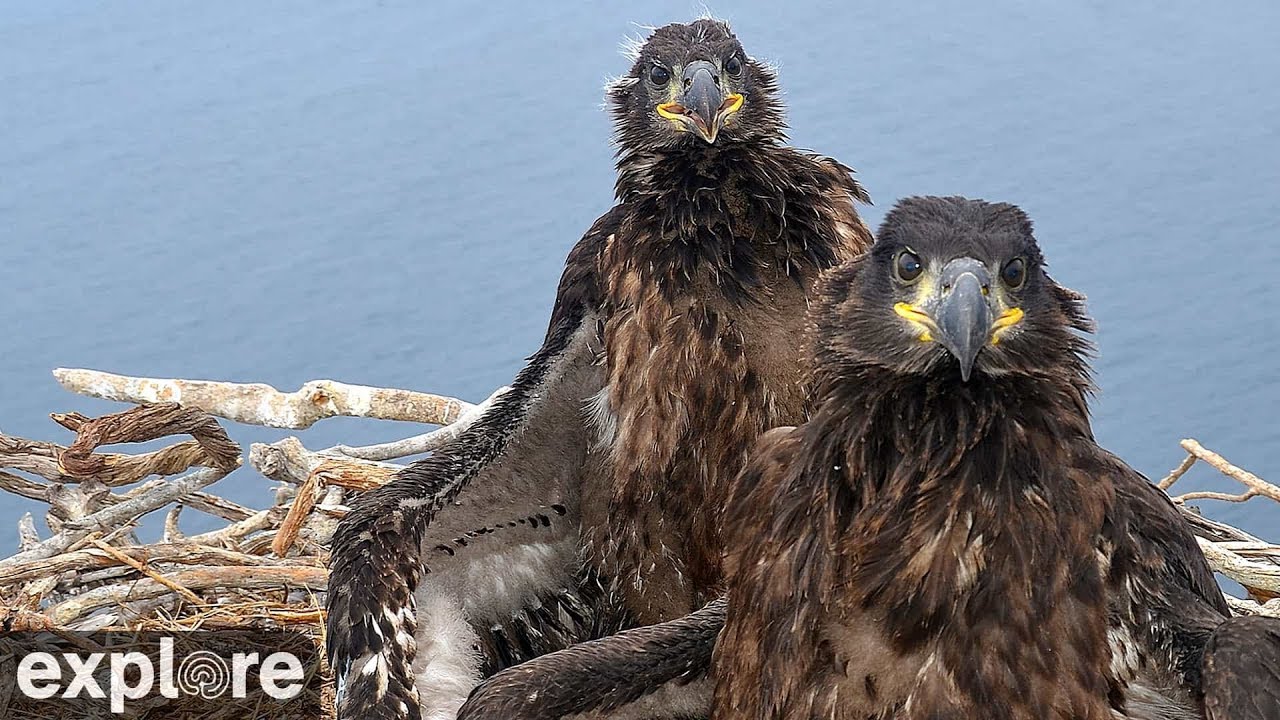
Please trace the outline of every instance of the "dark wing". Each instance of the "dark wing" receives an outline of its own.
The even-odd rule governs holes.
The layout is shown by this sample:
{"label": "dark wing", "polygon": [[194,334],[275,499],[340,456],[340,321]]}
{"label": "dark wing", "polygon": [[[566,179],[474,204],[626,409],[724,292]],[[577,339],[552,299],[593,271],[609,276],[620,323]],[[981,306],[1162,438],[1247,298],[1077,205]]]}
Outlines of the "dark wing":
{"label": "dark wing", "polygon": [[[334,535],[327,601],[327,649],[338,680],[340,718],[420,718],[413,673],[418,608],[414,599],[422,575],[449,579],[449,592],[461,597],[472,590],[468,583],[489,580],[492,592],[509,595],[504,573],[520,573],[536,581],[539,573],[557,565],[570,573],[576,557],[558,557],[577,544],[576,489],[588,441],[583,409],[586,401],[604,385],[597,363],[599,291],[595,258],[618,222],[617,210],[602,217],[569,255],[545,341],[511,385],[474,424],[447,445],[401,472],[394,481],[359,498]],[[505,597],[506,605],[526,604],[551,627],[591,622],[569,609],[540,607],[539,598]],[[499,622],[495,633],[481,641],[495,654],[519,641],[504,636]],[[511,561],[482,563],[494,553],[511,555]],[[539,561],[538,568],[509,567],[522,559]],[[554,586],[541,588],[555,596]]]}
{"label": "dark wing", "polygon": [[1112,468],[1111,476],[1115,485],[1117,502],[1127,509],[1128,529],[1144,549],[1152,550],[1148,571],[1158,573],[1160,583],[1174,583],[1188,590],[1223,617],[1230,616],[1230,610],[1201,551],[1189,524],[1167,495],[1142,475],[1114,456],[1106,453]]}
{"label": "dark wing", "polygon": [[550,720],[583,713],[604,715],[625,709],[626,715],[650,718],[705,716],[709,708],[711,691],[708,676],[713,648],[725,617],[725,601],[722,597],[693,613],[665,623],[628,630],[606,638],[583,643],[504,670],[478,686],[459,713],[458,720]]}
{"label": "dark wing", "polygon": [[1120,590],[1115,594],[1129,605],[1112,603],[1112,610],[1146,631],[1142,634],[1154,656],[1172,658],[1174,670],[1193,692],[1199,690],[1202,652],[1211,632],[1231,613],[1187,521],[1164,492],[1118,458],[1098,448],[1094,457],[1099,466],[1095,471],[1112,478],[1117,498],[1108,534],[1113,546],[1108,584]]}
{"label": "dark wing", "polygon": [[1248,616],[1230,619],[1216,629],[1209,640],[1204,657],[1204,702],[1208,720],[1275,720],[1280,717],[1280,618]]}

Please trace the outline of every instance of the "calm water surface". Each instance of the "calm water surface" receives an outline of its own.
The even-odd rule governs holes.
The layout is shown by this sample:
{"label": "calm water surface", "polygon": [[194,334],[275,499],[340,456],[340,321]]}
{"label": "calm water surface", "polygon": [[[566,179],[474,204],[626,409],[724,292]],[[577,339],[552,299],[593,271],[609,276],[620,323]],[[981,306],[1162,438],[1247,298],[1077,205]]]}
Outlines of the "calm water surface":
{"label": "calm water surface", "polygon": [[[565,253],[611,200],[613,176],[608,120],[600,108],[605,77],[627,69],[616,48],[638,25],[690,19],[703,7],[687,2],[535,4],[394,1],[91,3],[50,1],[6,6],[0,29],[0,430],[13,435],[66,441],[46,413],[76,409],[92,415],[121,408],[65,394],[48,374],[54,366],[90,367],[130,374],[263,381],[288,390],[317,377],[443,392],[476,401],[510,379],[540,341]],[[1019,203],[1032,215],[1057,279],[1086,292],[1098,324],[1096,430],[1101,441],[1148,475],[1161,476],[1182,459],[1178,439],[1193,435],[1241,465],[1280,481],[1280,216],[1279,4],[1274,2],[985,3],[981,8],[939,2],[806,4],[775,2],[715,2],[709,9],[730,19],[750,53],[777,63],[790,108],[793,142],[853,164],[878,204],[864,212],[874,224],[900,195],[923,193],[961,194]],[[417,431],[414,426],[334,419],[302,435],[309,447],[387,440]],[[1216,518],[1280,540],[1280,507],[1259,501],[1206,508]],[[270,483],[244,469],[214,488],[244,503],[267,504]],[[0,552],[13,549],[17,517],[42,506],[5,497],[0,503]],[[1188,487],[1234,490],[1233,484],[1201,469],[1184,481]],[[243,443],[279,439],[282,432],[230,426]],[[186,530],[208,529],[212,522],[189,511]]]}

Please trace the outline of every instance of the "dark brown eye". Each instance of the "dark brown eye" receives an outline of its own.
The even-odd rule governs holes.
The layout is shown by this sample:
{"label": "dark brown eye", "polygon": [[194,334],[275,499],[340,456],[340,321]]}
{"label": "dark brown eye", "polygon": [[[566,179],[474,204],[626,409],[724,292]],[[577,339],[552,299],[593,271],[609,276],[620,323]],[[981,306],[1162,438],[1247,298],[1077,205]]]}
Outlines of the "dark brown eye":
{"label": "dark brown eye", "polygon": [[741,73],[742,65],[738,57],[735,55],[729,57],[724,63],[723,65],[725,72],[732,76],[737,76]]}
{"label": "dark brown eye", "polygon": [[655,65],[650,70],[648,76],[651,83],[658,86],[664,86],[670,81],[671,77],[670,73],[666,68],[659,65]]}
{"label": "dark brown eye", "polygon": [[1026,277],[1026,264],[1024,259],[1020,258],[1016,258],[1006,263],[1001,272],[1001,276],[1005,284],[1010,288],[1015,290],[1019,288],[1024,284]]}
{"label": "dark brown eye", "polygon": [[898,278],[904,282],[913,282],[921,275],[923,268],[920,258],[914,253],[908,250],[904,250],[897,255],[895,262],[895,272]]}

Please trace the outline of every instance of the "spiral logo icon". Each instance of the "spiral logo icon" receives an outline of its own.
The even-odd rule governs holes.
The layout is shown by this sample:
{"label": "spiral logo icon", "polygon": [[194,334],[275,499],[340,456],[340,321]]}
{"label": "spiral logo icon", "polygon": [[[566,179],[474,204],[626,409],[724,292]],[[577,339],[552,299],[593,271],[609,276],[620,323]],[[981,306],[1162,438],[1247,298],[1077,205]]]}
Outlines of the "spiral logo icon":
{"label": "spiral logo icon", "polygon": [[185,656],[178,670],[177,684],[183,692],[189,695],[198,695],[204,699],[215,699],[225,692],[230,682],[230,673],[225,660],[216,654],[208,651],[197,651]]}

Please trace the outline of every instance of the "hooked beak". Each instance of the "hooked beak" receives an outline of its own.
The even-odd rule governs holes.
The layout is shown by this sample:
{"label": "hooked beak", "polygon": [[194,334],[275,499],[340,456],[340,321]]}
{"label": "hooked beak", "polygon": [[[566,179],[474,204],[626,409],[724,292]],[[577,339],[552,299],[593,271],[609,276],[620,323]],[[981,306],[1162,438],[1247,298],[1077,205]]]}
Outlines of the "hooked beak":
{"label": "hooked beak", "polygon": [[941,295],[935,313],[939,333],[938,340],[959,362],[962,380],[967,382],[978,354],[991,336],[994,313],[989,302],[990,275],[982,264],[970,258],[962,258],[948,263],[941,275]]}
{"label": "hooked beak", "polygon": [[708,143],[714,143],[728,117],[740,110],[744,101],[743,95],[733,93],[726,93],[721,86],[718,72],[714,65],[706,61],[695,61],[687,65],[683,70],[681,94],[674,101],[658,105],[657,110],[661,116],[681,123],[693,129]]}
{"label": "hooked beak", "polygon": [[1000,301],[991,290],[992,278],[984,264],[974,258],[962,257],[948,262],[931,286],[932,290],[916,305],[898,303],[894,308],[897,313],[922,329],[921,340],[938,342],[958,361],[962,380],[968,382],[978,355],[987,344],[996,344],[1004,331],[1022,320],[1025,311],[1017,307],[1002,309]]}

